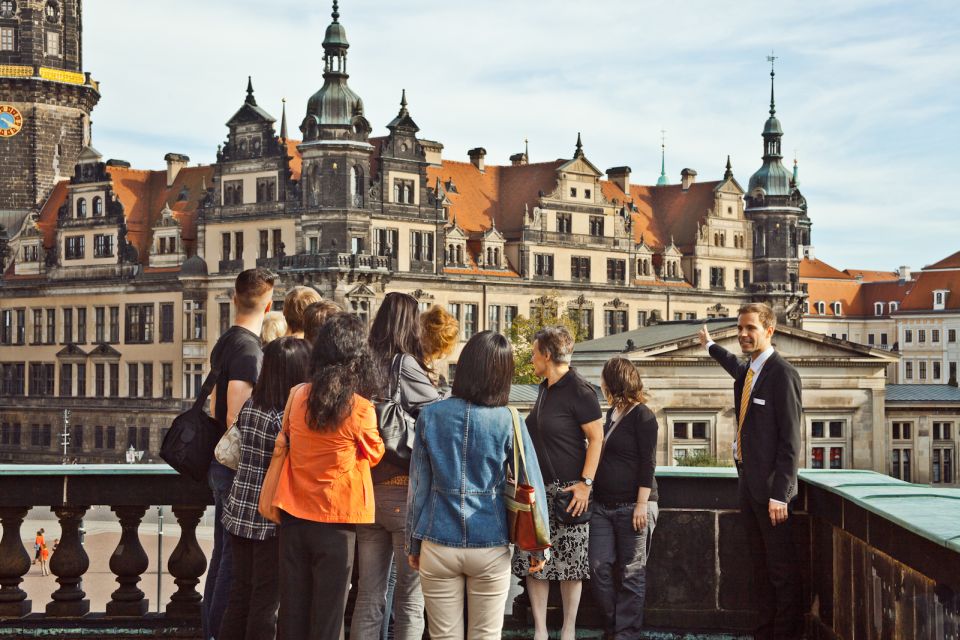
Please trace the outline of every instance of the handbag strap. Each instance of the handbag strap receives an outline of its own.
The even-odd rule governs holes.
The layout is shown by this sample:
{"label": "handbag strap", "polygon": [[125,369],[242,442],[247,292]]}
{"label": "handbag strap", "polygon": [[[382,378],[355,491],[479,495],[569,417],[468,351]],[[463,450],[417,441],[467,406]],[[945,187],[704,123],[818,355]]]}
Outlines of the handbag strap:
{"label": "handbag strap", "polygon": [[636,408],[637,404],[633,404],[616,419],[611,426],[610,430],[605,433],[601,450],[600,456],[598,460],[598,467],[600,461],[602,461],[608,441],[617,428],[630,413]]}
{"label": "handbag strap", "polygon": [[290,432],[289,428],[290,414],[290,409],[292,405],[294,397],[299,390],[304,387],[306,383],[300,383],[292,388],[289,394],[284,410],[281,426],[281,431],[285,436],[287,440],[288,450],[290,446]]}
{"label": "handbag strap", "polygon": [[391,368],[391,378],[395,383],[394,389],[392,395],[392,399],[395,403],[402,404],[402,399],[400,385],[402,366],[403,353],[399,353],[395,355]]}
{"label": "handbag strap", "polygon": [[207,399],[218,381],[221,371],[221,363],[214,364],[210,372],[205,379],[199,391],[198,396],[192,408],[195,411],[199,410]]}
{"label": "handbag strap", "polygon": [[524,447],[521,430],[519,414],[515,408],[509,407],[511,413],[513,425],[513,448],[514,458],[513,465],[516,483],[519,484],[521,479],[521,470],[526,475],[529,485],[529,475],[526,468],[526,460]]}

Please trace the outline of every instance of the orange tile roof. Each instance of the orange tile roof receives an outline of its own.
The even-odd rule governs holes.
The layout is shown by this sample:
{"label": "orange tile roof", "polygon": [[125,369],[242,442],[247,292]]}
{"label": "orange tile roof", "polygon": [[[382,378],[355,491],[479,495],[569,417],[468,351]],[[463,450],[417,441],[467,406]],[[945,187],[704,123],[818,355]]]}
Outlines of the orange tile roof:
{"label": "orange tile roof", "polygon": [[916,279],[913,286],[904,298],[900,306],[901,311],[924,311],[933,309],[934,291],[939,290],[949,290],[944,307],[948,310],[960,310],[960,269],[947,271],[923,271],[916,275]]}
{"label": "orange tile roof", "polygon": [[878,302],[884,303],[884,314],[889,314],[889,302],[896,302],[902,307],[902,302],[916,282],[893,280],[866,282],[848,276],[844,278],[816,278],[802,279],[808,288],[810,308],[810,316],[817,317],[816,302],[825,302],[825,316],[831,317],[835,315],[832,309],[832,303],[841,301],[841,317],[867,317],[875,315],[874,305]]}
{"label": "orange tile roof", "polygon": [[287,155],[289,159],[289,167],[291,171],[291,179],[294,181],[299,181],[302,173],[302,157],[297,147],[302,141],[286,139],[285,142],[287,150]]}
{"label": "orange tile roof", "polygon": [[700,224],[714,207],[715,191],[720,181],[694,183],[685,191],[680,184],[663,186],[630,185],[630,195],[625,194],[617,184],[609,181],[601,181],[601,191],[608,201],[633,206],[633,229],[635,242],[642,240],[652,248],[662,248],[668,246],[672,240],[678,247],[693,247],[697,241],[697,233]]}
{"label": "orange tile roof", "polygon": [[59,211],[65,202],[67,197],[69,181],[61,181],[56,185],[40,211],[38,222],[38,226],[42,233],[43,237],[43,244],[46,249],[52,249],[56,244],[56,234],[58,217]]}
{"label": "orange tile roof", "polygon": [[924,267],[925,270],[936,269],[947,269],[960,268],[960,251],[959,251],[931,265]]}
{"label": "orange tile roof", "polygon": [[863,282],[878,282],[896,280],[900,278],[898,272],[878,271],[872,270],[850,269],[844,269],[843,272]]}
{"label": "orange tile roof", "polygon": [[847,280],[854,280],[853,276],[837,269],[818,259],[813,259],[803,258],[800,263],[799,269],[799,273],[801,280],[809,278]]}

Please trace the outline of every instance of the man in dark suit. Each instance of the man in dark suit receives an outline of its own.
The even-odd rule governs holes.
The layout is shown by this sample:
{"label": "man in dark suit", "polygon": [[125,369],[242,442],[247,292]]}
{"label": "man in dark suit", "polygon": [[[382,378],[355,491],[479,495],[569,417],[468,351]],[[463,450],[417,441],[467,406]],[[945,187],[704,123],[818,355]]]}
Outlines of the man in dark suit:
{"label": "man in dark suit", "polygon": [[802,638],[802,616],[799,565],[788,505],[797,492],[798,463],[800,454],[801,402],[801,380],[796,370],[773,349],[771,342],[777,319],[770,307],[760,302],[742,306],[738,311],[738,337],[741,349],[748,359],[742,360],[713,342],[705,325],[699,333],[701,343],[715,360],[734,378],[734,394],[737,422],[733,451],[739,477],[739,501],[754,567],[755,585],[759,598],[760,623],[755,632],[756,639],[792,640]]}

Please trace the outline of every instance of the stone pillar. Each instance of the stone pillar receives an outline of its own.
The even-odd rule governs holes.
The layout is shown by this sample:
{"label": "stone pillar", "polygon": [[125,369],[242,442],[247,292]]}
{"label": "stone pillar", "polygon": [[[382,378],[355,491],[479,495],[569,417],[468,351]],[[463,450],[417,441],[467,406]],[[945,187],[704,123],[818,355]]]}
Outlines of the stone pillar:
{"label": "stone pillar", "polygon": [[137,585],[141,575],[148,569],[148,558],[139,540],[138,529],[147,508],[146,506],[119,506],[111,508],[119,518],[122,531],[120,540],[109,561],[110,570],[117,576],[119,588],[111,594],[111,600],[106,606],[106,616],[124,616],[139,617],[147,614],[149,602]]}
{"label": "stone pillar", "polygon": [[197,592],[196,587],[207,566],[207,561],[196,539],[196,529],[206,507],[184,506],[172,506],[173,511],[181,528],[180,540],[171,555],[168,564],[168,571],[175,579],[178,590],[172,596],[166,608],[167,615],[182,618],[199,618],[201,613],[201,594]]}
{"label": "stone pillar", "polygon": [[51,508],[59,519],[62,531],[59,544],[55,553],[51,556],[49,566],[51,572],[55,575],[60,586],[51,596],[53,601],[47,604],[45,614],[49,617],[79,617],[89,613],[90,603],[81,587],[82,577],[89,567],[89,559],[81,543],[79,529],[83,517],[89,506],[60,506]]}
{"label": "stone pillar", "polygon": [[27,616],[31,611],[31,601],[27,599],[27,594],[19,586],[31,565],[31,557],[23,546],[20,531],[20,527],[30,507],[0,507],[0,521],[2,521],[3,533],[0,543],[0,618],[13,618]]}

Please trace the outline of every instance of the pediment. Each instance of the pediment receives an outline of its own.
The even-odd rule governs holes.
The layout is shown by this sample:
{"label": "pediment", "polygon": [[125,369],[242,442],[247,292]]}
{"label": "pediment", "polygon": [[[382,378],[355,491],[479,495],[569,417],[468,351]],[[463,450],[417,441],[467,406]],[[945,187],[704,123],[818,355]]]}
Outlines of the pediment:
{"label": "pediment", "polygon": [[346,294],[346,297],[351,298],[358,298],[362,297],[375,298],[376,294],[371,288],[364,283],[360,283]]}
{"label": "pediment", "polygon": [[89,354],[89,358],[112,359],[119,359],[121,356],[120,352],[115,349],[111,346],[105,343],[101,343],[94,348]]}
{"label": "pediment", "polygon": [[[787,359],[838,360],[874,360],[879,363],[898,361],[898,357],[882,350],[834,338],[819,333],[793,328],[782,328],[775,332],[773,342],[775,349]],[[720,331],[712,336],[716,343],[733,353],[741,353],[734,326]],[[660,353],[657,357],[703,357],[704,351],[697,341],[688,345],[678,344],[676,349]]]}
{"label": "pediment", "polygon": [[715,190],[724,193],[739,195],[744,195],[745,191],[735,178],[731,177],[718,184]]}
{"label": "pediment", "polygon": [[454,225],[450,230],[446,232],[445,236],[447,240],[460,240],[465,241],[467,238],[462,229],[458,225]]}
{"label": "pediment", "polygon": [[225,125],[229,127],[246,124],[255,124],[257,123],[270,124],[277,122],[271,115],[259,106],[244,104],[230,119]]}
{"label": "pediment", "polygon": [[572,159],[556,169],[560,172],[591,176],[595,178],[603,176],[603,173],[584,156]]}
{"label": "pediment", "polygon": [[87,357],[87,353],[77,346],[76,344],[70,343],[58,352],[57,352],[56,357],[61,360],[85,360]]}
{"label": "pediment", "polygon": [[505,238],[496,227],[492,227],[482,235],[484,242],[503,243],[505,242]]}

